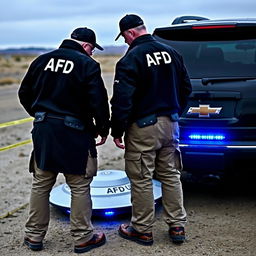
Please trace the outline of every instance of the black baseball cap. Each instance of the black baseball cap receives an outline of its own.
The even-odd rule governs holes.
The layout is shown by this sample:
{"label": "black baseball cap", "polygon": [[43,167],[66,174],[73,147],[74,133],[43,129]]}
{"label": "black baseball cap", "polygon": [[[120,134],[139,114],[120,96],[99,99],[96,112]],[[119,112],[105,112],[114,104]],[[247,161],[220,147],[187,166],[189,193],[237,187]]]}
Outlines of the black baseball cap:
{"label": "black baseball cap", "polygon": [[86,42],[90,43],[95,47],[100,50],[103,50],[103,48],[99,45],[96,43],[96,36],[93,30],[90,29],[86,27],[82,27],[84,28],[77,28],[72,32],[71,37],[71,38],[84,42]]}
{"label": "black baseball cap", "polygon": [[136,27],[144,24],[143,20],[137,15],[133,14],[128,14],[122,18],[119,23],[120,32],[116,38],[115,41],[120,37],[123,32],[129,29],[134,28]]}

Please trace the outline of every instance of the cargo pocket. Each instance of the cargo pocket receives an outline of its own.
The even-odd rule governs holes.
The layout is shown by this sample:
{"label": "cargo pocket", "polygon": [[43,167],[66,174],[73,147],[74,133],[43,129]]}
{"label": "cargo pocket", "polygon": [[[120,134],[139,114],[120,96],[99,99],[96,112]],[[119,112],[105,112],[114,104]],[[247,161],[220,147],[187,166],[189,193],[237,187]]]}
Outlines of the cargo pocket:
{"label": "cargo pocket", "polygon": [[175,167],[177,170],[182,171],[183,169],[182,158],[180,150],[177,148],[175,150],[175,154],[174,158],[175,157],[174,161]]}
{"label": "cargo pocket", "polygon": [[86,168],[85,178],[91,178],[97,175],[97,157],[92,157],[90,151],[88,153],[87,165]]}
{"label": "cargo pocket", "polygon": [[124,159],[125,157],[125,168],[127,176],[132,179],[139,179],[143,178],[143,174],[141,168],[141,154],[140,152],[136,152],[128,151],[129,152],[125,152]]}

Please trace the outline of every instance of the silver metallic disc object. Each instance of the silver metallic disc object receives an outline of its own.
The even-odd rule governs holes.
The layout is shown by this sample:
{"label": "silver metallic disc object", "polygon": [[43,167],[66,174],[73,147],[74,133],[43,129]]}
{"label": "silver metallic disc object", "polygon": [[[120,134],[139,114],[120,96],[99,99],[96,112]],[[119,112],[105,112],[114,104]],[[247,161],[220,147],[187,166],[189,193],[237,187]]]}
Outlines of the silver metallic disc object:
{"label": "silver metallic disc object", "polygon": [[[119,170],[99,170],[93,180],[90,186],[91,190],[92,206],[93,210],[99,210],[120,208],[129,207],[131,206],[131,196],[130,192],[131,186],[128,178],[126,175],[125,171]],[[50,196],[50,203],[59,207],[69,209],[71,204],[71,192],[69,186],[66,184],[62,184],[52,189]],[[154,200],[160,199],[162,195],[161,190],[161,183],[153,179],[153,186]]]}

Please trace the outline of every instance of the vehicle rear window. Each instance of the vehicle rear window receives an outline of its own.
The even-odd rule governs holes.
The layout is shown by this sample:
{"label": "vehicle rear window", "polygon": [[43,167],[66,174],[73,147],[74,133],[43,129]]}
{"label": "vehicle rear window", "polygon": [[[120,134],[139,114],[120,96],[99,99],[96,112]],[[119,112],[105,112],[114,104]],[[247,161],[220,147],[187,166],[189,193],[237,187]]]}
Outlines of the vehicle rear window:
{"label": "vehicle rear window", "polygon": [[157,39],[171,46],[179,52],[183,56],[185,64],[191,78],[204,78],[209,77],[213,78],[218,77],[256,77],[256,39],[244,40],[211,41],[181,41],[175,40],[175,41],[163,39],[156,36]]}

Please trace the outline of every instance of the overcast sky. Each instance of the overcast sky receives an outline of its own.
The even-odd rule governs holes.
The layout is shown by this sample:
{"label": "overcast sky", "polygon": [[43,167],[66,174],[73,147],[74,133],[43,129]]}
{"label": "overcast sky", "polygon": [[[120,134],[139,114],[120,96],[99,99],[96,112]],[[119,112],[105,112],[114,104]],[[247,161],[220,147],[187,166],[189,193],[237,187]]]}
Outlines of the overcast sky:
{"label": "overcast sky", "polygon": [[175,17],[183,15],[195,15],[204,16],[210,18],[221,18],[244,17],[242,18],[256,17],[256,0],[162,0],[105,0],[107,1],[85,0],[0,0],[0,48],[26,46],[30,46],[57,47],[64,38],[69,38],[70,34],[74,28],[84,26],[91,28],[96,32],[98,43],[104,46],[109,45],[116,45],[125,44],[122,39],[115,43],[114,39],[118,33],[118,22],[125,14],[132,13],[140,15],[143,19],[150,33],[157,27],[168,26]]}

